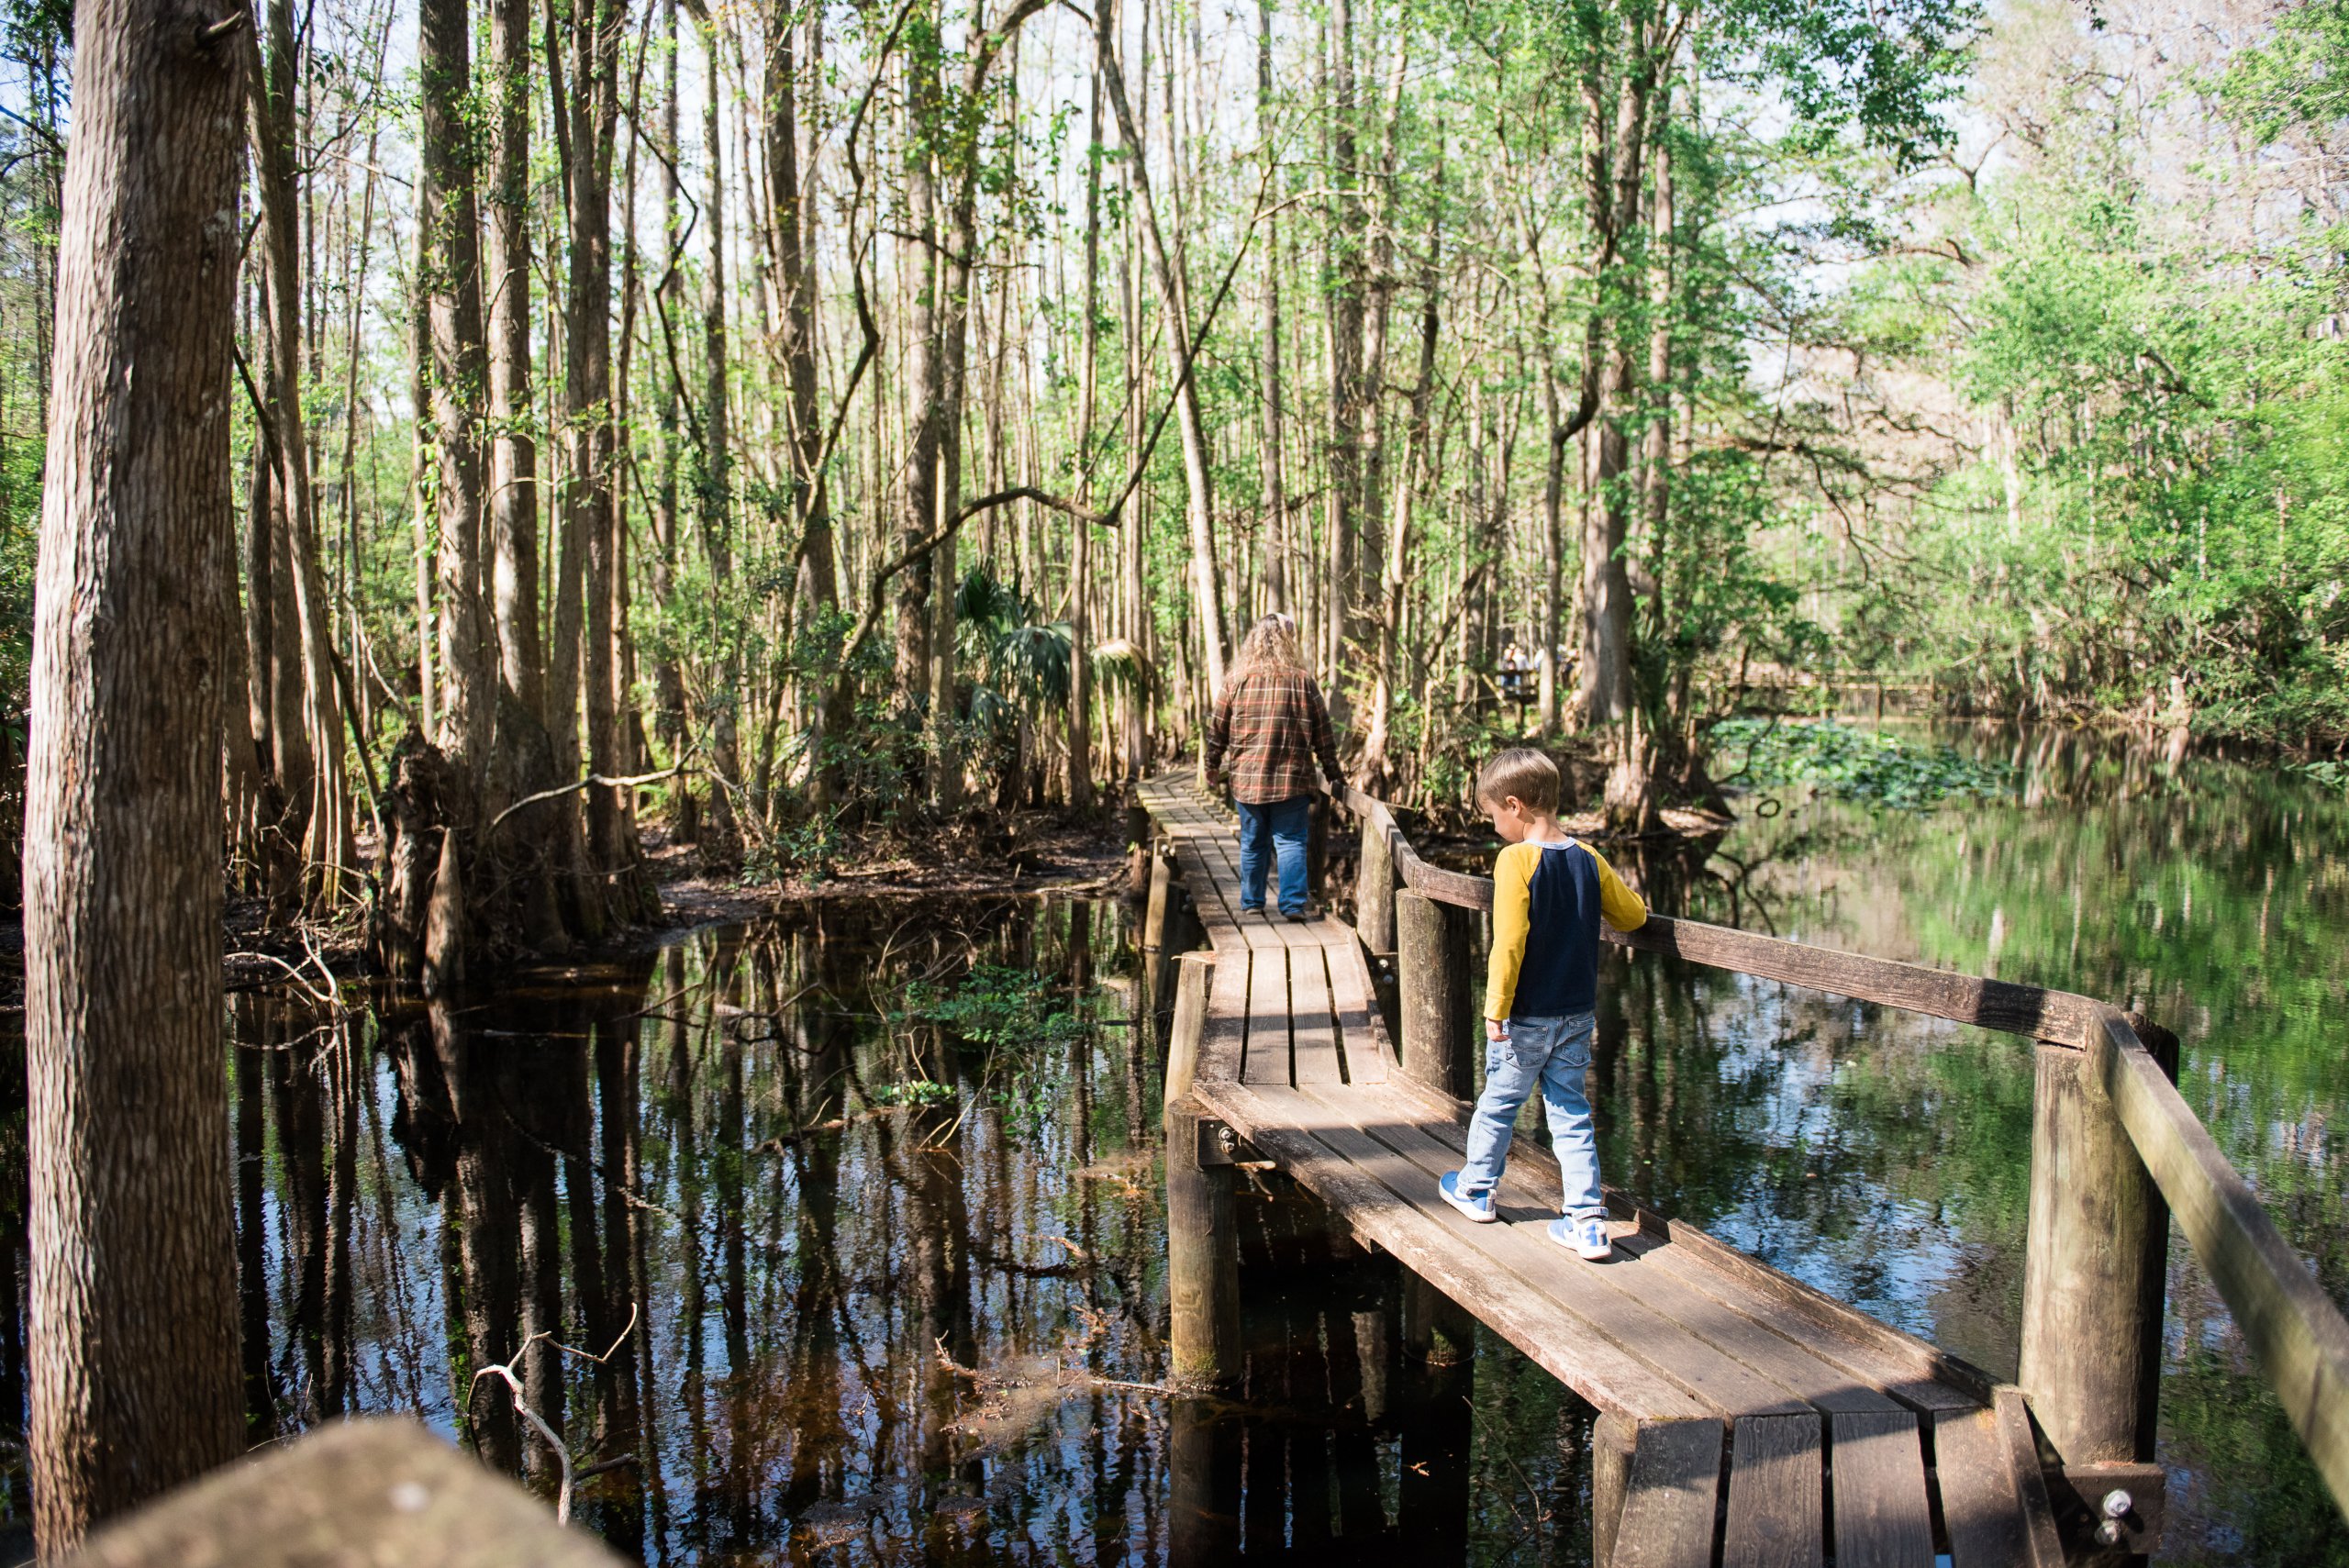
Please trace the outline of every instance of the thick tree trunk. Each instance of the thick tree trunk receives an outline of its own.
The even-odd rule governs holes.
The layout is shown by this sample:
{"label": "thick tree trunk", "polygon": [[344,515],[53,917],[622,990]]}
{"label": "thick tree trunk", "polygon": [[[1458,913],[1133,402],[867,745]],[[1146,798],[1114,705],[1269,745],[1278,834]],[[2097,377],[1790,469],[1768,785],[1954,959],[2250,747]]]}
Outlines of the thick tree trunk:
{"label": "thick tree trunk", "polygon": [[1586,478],[1589,500],[1582,543],[1582,643],[1577,700],[1586,725],[1614,723],[1629,713],[1632,701],[1631,590],[1622,551],[1632,498],[1623,482],[1630,445],[1625,422],[1634,385],[1630,343],[1622,330],[1608,330],[1607,274],[1615,264],[1623,233],[1638,220],[1649,102],[1661,54],[1645,34],[1649,23],[1634,21],[1623,50],[1620,79],[1615,87],[1611,130],[1603,113],[1599,65],[1595,62],[1585,75],[1585,198],[1602,237],[1593,270],[1600,295],[1593,304],[1585,346],[1586,393],[1594,375],[1598,382],[1591,417],[1596,439]]}
{"label": "thick tree trunk", "polygon": [[218,923],[225,581],[232,559],[228,390],[239,234],[236,224],[245,39],[218,30],[217,6],[85,0],[75,11],[74,128],[66,163],[32,668],[25,881],[30,1294],[30,1454],[37,1542],[44,1559],[62,1555],[96,1522],[239,1455],[243,1436]]}
{"label": "thick tree trunk", "polygon": [[[545,682],[540,617],[540,548],[536,442],[532,431],[529,144],[531,74],[529,0],[491,0],[493,125],[486,235],[489,419],[492,443],[488,520],[493,553],[494,607],[500,659],[497,784],[489,793],[495,805],[553,788],[560,781],[544,720]],[[499,829],[497,848],[508,877],[518,883],[522,941],[538,951],[559,951],[568,945],[558,895],[558,877],[573,869],[560,860],[567,837],[561,828],[568,800],[531,808]]]}
{"label": "thick tree trunk", "polygon": [[492,447],[488,518],[494,552],[493,579],[505,698],[535,717],[543,711],[543,656],[538,611],[539,556],[536,445],[531,427],[531,253],[529,234],[530,8],[527,0],[491,0],[490,33],[493,61],[489,83],[493,128],[484,229],[489,339],[488,405]]}
{"label": "thick tree trunk", "polygon": [[[620,521],[616,503],[617,438],[612,403],[610,306],[610,194],[618,111],[620,43],[627,23],[621,0],[580,0],[573,12],[569,53],[576,73],[567,84],[558,70],[549,72],[555,127],[562,141],[569,239],[569,299],[564,410],[569,447],[565,505],[565,557],[558,617],[558,640],[566,618],[575,629],[575,685],[559,684],[552,702],[568,711],[584,710],[589,771],[613,777],[625,772],[625,732],[616,695],[612,587],[618,572]],[[584,874],[578,878],[574,928],[591,936],[610,920],[640,920],[658,909],[628,803],[616,788],[597,784],[585,790],[586,837]]]}
{"label": "thick tree trunk", "polygon": [[429,295],[432,359],[429,391],[436,447],[440,617],[439,633],[444,703],[439,743],[463,774],[477,782],[489,762],[495,729],[495,647],[483,606],[479,547],[483,491],[481,395],[485,377],[478,241],[479,228],[471,124],[470,28],[467,0],[419,0],[419,72],[422,109],[420,200],[427,250],[423,284]]}

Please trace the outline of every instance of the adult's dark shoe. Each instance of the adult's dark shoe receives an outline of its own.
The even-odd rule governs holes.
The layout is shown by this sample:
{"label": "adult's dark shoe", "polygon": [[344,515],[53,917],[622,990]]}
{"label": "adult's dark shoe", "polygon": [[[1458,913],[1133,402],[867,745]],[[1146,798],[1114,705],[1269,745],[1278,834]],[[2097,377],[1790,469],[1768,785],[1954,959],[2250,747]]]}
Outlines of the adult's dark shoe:
{"label": "adult's dark shoe", "polygon": [[1292,921],[1302,923],[1309,922],[1320,918],[1322,915],[1321,909],[1317,906],[1309,904],[1302,909],[1295,912],[1284,912],[1285,917]]}

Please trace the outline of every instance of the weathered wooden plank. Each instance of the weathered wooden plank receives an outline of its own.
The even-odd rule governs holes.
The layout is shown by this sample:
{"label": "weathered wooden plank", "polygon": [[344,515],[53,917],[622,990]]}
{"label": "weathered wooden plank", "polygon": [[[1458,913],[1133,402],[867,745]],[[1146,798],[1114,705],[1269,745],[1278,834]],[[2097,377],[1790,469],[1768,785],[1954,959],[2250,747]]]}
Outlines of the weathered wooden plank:
{"label": "weathered wooden plank", "polygon": [[317,1563],[432,1564],[437,1568],[618,1568],[622,1560],[591,1536],[559,1524],[544,1503],[407,1419],[372,1419],[337,1423],[219,1471],[154,1502],[106,1528],[63,1562],[65,1568],[306,1568]]}
{"label": "weathered wooden plank", "polygon": [[1953,1568],[2032,1568],[2033,1559],[2029,1529],[2012,1463],[1994,1412],[1987,1407],[1969,1410],[1945,1410],[1935,1415],[1935,1477]]}
{"label": "weathered wooden plank", "polygon": [[[1663,1273],[1632,1265],[1585,1263],[1547,1239],[1542,1229],[1557,1212],[1555,1192],[1531,1204],[1538,1223],[1474,1228],[1475,1242],[1499,1232],[1520,1273],[1573,1301],[1585,1315],[1620,1327],[1627,1348],[1662,1366],[1731,1413],[1801,1411],[1809,1401],[1789,1379],[1877,1407],[1894,1407],[1890,1399],[1853,1386],[1842,1375],[1807,1357],[1791,1342],[1766,1333]],[[1457,1156],[1391,1098],[1358,1093],[1321,1096],[1331,1110],[1353,1117],[1364,1132],[1408,1162],[1419,1192],[1404,1186],[1405,1195],[1448,1217],[1434,1186],[1442,1171],[1455,1167]],[[1504,1199],[1516,1192],[1506,1172]]]}
{"label": "weathered wooden plank", "polygon": [[1934,1557],[1930,1503],[1917,1416],[1907,1412],[1838,1412],[1829,1418],[1833,1499],[1833,1536],[1838,1568],[1932,1568]]}
{"label": "weathered wooden plank", "polygon": [[1836,1393],[1808,1396],[1821,1409],[1899,1408],[1924,1410],[1978,1407],[1965,1393],[1934,1381],[1915,1355],[1886,1348],[1850,1321],[1862,1314],[1840,1303],[1824,1302],[1831,1310],[1815,1310],[1816,1303],[1777,1287],[1783,1277],[1759,1267],[1751,1273],[1724,1272],[1686,1244],[1687,1228],[1674,1224],[1685,1240],[1642,1231],[1622,1240],[1619,1245],[1648,1264],[1665,1271],[1772,1333],[1799,1345],[1807,1355],[1842,1373],[1848,1386],[1868,1391],[1865,1400]]}
{"label": "weathered wooden plank", "polygon": [[[1618,1245],[1671,1271],[1685,1281],[1800,1345],[1807,1352],[1847,1373],[1856,1385],[1883,1392],[1918,1410],[1984,1407],[1992,1380],[1920,1340],[1906,1335],[1737,1252],[1691,1226],[1650,1216],[1647,1221],[1661,1228],[1618,1239]],[[1504,1184],[1526,1183],[1505,1189],[1538,1207],[1558,1187],[1557,1165],[1552,1154],[1529,1141],[1515,1143]],[[1455,1116],[1439,1113],[1453,1103],[1398,1076],[1385,1090],[1391,1095],[1419,1096],[1435,1113],[1420,1124],[1454,1153],[1464,1151],[1464,1129]],[[1936,1381],[1939,1373],[1973,1381]],[[1965,1391],[1979,1384],[1978,1397]]]}
{"label": "weathered wooden plank", "polygon": [[1823,1560],[1822,1517],[1824,1510],[1820,1418],[1817,1415],[1742,1417],[1734,1423],[1721,1568],[1819,1568]]}
{"label": "weathered wooden plank", "polygon": [[1294,1081],[1290,1035],[1291,1024],[1288,981],[1289,955],[1285,947],[1251,947],[1251,978],[1247,999],[1247,1046],[1242,1080],[1252,1084],[1286,1086]]}
{"label": "weathered wooden plank", "polygon": [[1290,1005],[1292,1009],[1292,1056],[1297,1084],[1336,1087],[1343,1083],[1334,1018],[1331,1010],[1325,955],[1319,947],[1289,949]]}
{"label": "weathered wooden plank", "polygon": [[1638,1429],[1624,1502],[1609,1568],[1709,1568],[1713,1563],[1724,1427],[1715,1419],[1642,1423]]}
{"label": "weathered wooden plank", "polygon": [[2006,1452],[2018,1497],[2030,1556],[2026,1568],[2064,1568],[2064,1554],[2024,1397],[2020,1389],[2003,1385],[1995,1390],[1992,1407],[2000,1442]]}
{"label": "weathered wooden plank", "polygon": [[2089,1048],[2094,1072],[2186,1237],[2210,1276],[2338,1506],[2349,1511],[2349,1324],[2280,1232],[2123,1018],[2108,1007]]}
{"label": "weathered wooden plank", "polygon": [[1202,1027],[1195,1081],[1198,1084],[1236,1081],[1243,1071],[1249,975],[1252,955],[1244,945],[1230,940],[1228,929],[1218,943],[1215,971],[1209,988],[1207,1014]]}
{"label": "weathered wooden plank", "polygon": [[1345,1214],[1348,1222],[1456,1303],[1472,1304],[1475,1316],[1593,1405],[1640,1418],[1677,1419],[1720,1413],[1601,1333],[1598,1327],[1462,1240],[1461,1231],[1470,1228],[1449,1211],[1433,1216],[1320,1137],[1319,1123],[1352,1126],[1291,1091],[1259,1092],[1239,1084],[1201,1084],[1194,1094],[1322,1201]]}
{"label": "weathered wooden plank", "polygon": [[1356,1084],[1376,1086],[1389,1083],[1396,1068],[1382,1025],[1369,999],[1369,978],[1360,951],[1351,933],[1346,933],[1341,945],[1325,949],[1330,999],[1348,1081]]}

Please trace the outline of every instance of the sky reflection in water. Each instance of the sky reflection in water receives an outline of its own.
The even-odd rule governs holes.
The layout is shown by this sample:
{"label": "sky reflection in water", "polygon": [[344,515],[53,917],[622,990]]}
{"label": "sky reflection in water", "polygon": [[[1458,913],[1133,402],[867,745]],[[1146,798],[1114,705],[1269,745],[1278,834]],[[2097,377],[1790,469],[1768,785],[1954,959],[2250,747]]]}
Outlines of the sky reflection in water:
{"label": "sky reflection in water", "polygon": [[[1275,1176],[1242,1194],[1248,1386],[1233,1402],[1180,1402],[1141,1388],[1164,1375],[1164,1243],[1156,1083],[1159,1048],[1114,903],[1025,900],[912,908],[848,905],[751,929],[696,932],[644,957],[522,983],[454,1010],[392,1004],[338,1030],[282,998],[237,997],[230,1062],[254,1437],[346,1410],[415,1410],[551,1491],[553,1469],[487,1382],[469,1397],[461,1380],[543,1326],[583,1353],[523,1356],[533,1405],[559,1422],[581,1470],[580,1518],[630,1553],[664,1562],[1202,1562],[1288,1551],[1297,1562],[1586,1562],[1589,1409],[1484,1330],[1464,1330],[1386,1261],[1364,1256]],[[2184,1090],[2338,1298],[2349,1296],[2348,1165],[2329,1119],[2349,1096],[2341,1021],[2349,979],[2349,804],[2274,769],[2192,762],[2175,773],[2125,747],[2003,732],[1957,738],[2015,762],[2025,798],[1899,816],[1786,794],[1785,814],[1746,821],[1705,864],[1622,853],[1659,906],[1811,940],[2138,1002],[2185,1037]],[[1616,957],[1604,992],[1595,1069],[1608,1178],[1804,1278],[2006,1376],[2015,1366],[2029,1151],[2032,1054],[2021,1042],[1745,978]],[[2175,1238],[2161,1454],[2173,1470],[2169,1563],[2349,1563],[2336,1517],[2201,1272]],[[889,1013],[961,997],[965,1029],[1008,1034],[990,1048]]]}

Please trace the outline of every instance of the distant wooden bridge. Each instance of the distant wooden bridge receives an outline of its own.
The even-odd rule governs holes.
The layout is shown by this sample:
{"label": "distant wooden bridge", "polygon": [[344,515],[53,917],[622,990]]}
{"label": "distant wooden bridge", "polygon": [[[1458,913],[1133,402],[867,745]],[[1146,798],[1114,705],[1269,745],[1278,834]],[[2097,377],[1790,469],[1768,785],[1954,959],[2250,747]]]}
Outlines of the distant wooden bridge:
{"label": "distant wooden bridge", "polygon": [[[1497,1226],[1471,1225],[1437,1196],[1437,1175],[1461,1162],[1477,1040],[1471,954],[1491,883],[1424,863],[1380,802],[1351,790],[1342,804],[1362,825],[1355,926],[1241,914],[1233,820],[1185,776],[1161,776],[1139,792],[1157,831],[1143,945],[1177,972],[1166,1087],[1174,1357],[1178,1378],[1228,1384],[1239,1370],[1239,1267],[1231,1177],[1236,1162],[1270,1162],[1316,1196],[1366,1245],[1386,1251],[1601,1411],[1594,1455],[1596,1559],[1604,1568],[1930,1567],[1945,1552],[1955,1568],[2050,1568],[2150,1551],[2159,1538],[2164,1478],[2152,1455],[2170,1210],[2209,1269],[2338,1499],[2349,1496],[2349,1329],[2175,1092],[2175,1040],[2089,999],[1654,917],[1622,945],[2031,1037],[2039,1045],[2020,1385],[1999,1385],[1985,1373],[1610,1189],[1615,1261],[1584,1263],[1528,1222],[1557,1212],[1555,1162],[1529,1140],[1513,1148]],[[1393,957],[1398,997],[1393,1035],[1375,1000],[1372,961]]]}

